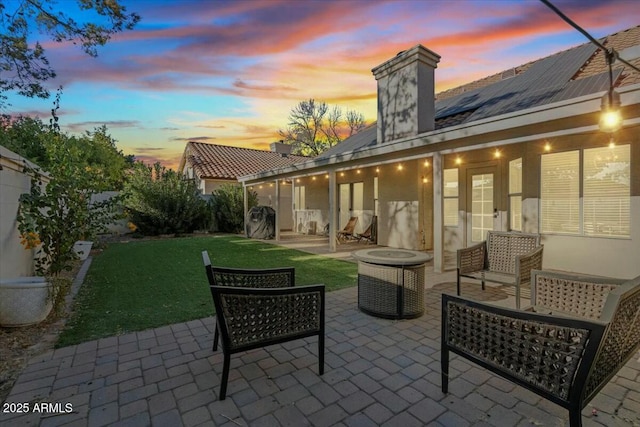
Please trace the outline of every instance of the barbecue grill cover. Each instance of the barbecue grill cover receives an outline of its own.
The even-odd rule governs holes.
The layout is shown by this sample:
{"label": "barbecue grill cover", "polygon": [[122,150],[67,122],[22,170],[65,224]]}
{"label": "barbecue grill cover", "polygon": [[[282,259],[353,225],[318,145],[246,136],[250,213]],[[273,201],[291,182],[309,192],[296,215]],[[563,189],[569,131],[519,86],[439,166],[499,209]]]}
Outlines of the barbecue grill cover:
{"label": "barbecue grill cover", "polygon": [[275,236],[275,210],[268,206],[257,206],[250,209],[247,216],[246,225],[246,233],[249,238],[260,239],[273,239]]}

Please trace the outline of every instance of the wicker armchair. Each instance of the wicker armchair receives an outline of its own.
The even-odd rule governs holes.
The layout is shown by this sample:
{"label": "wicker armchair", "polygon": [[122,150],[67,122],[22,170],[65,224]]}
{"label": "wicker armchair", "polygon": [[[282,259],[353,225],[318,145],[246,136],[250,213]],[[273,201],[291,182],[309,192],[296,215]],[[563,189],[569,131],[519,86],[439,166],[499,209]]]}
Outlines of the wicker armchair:
{"label": "wicker armchair", "polygon": [[444,294],[442,301],[442,392],[448,393],[449,367],[449,351],[453,352],[569,410],[570,426],[575,427],[582,426],[581,411],[640,348],[640,276],[628,281],[606,278],[596,278],[580,275],[535,271],[533,275],[533,306],[526,311],[503,308]]}
{"label": "wicker armchair", "polygon": [[531,278],[530,274],[533,269],[542,269],[543,247],[540,243],[540,236],[535,234],[489,231],[486,240],[480,243],[457,251],[457,295],[461,295],[461,277],[473,278],[481,281],[482,288],[484,291],[486,281],[507,285],[515,286],[516,307],[520,309],[520,293],[521,287],[529,285]]}
{"label": "wicker armchair", "polygon": [[[294,287],[247,287],[254,283],[263,284],[259,277],[259,270],[243,270],[213,267],[209,261],[208,254],[202,252],[216,313],[216,330],[214,340],[214,351],[217,347],[216,340],[220,334],[224,358],[219,399],[224,400],[226,396],[231,354],[293,340],[318,335],[319,375],[324,374],[325,285],[317,285]],[[293,269],[288,273],[271,269],[263,270],[268,282],[272,283],[273,276],[293,277]],[[234,286],[219,286],[217,282],[222,281],[221,277],[226,277]],[[238,287],[237,284],[246,284],[246,287]],[[281,279],[275,279],[276,283],[282,283]],[[243,271],[247,277],[242,279]]]}

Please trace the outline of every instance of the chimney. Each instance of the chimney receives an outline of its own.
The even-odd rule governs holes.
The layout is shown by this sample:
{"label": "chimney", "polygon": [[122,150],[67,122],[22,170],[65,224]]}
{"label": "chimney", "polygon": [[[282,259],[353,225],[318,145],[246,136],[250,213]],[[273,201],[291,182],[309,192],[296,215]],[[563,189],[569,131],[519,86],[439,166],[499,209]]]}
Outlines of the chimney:
{"label": "chimney", "polygon": [[274,142],[270,144],[270,149],[272,152],[279,153],[282,157],[286,157],[291,153],[292,147],[290,144],[286,144],[281,140],[278,142]]}
{"label": "chimney", "polygon": [[377,82],[378,105],[377,140],[379,144],[401,138],[417,135],[435,129],[435,94],[434,71],[441,57],[421,45],[417,45],[408,50],[401,52],[395,57],[372,69]]}

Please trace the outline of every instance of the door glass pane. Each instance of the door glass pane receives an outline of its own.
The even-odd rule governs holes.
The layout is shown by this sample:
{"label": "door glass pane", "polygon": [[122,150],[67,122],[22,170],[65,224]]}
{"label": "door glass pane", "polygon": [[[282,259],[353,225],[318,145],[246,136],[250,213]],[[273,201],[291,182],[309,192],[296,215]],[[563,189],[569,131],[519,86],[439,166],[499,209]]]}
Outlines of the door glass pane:
{"label": "door glass pane", "polygon": [[510,196],[510,226],[511,230],[522,231],[522,198],[519,194],[518,196]]}
{"label": "door glass pane", "polygon": [[479,242],[485,240],[486,232],[493,229],[493,209],[494,205],[493,196],[494,178],[492,173],[487,174],[478,174],[472,176],[472,186],[471,215],[472,219],[471,224],[471,236],[473,242]]}
{"label": "door glass pane", "polygon": [[363,211],[363,182],[358,182],[353,184],[353,198],[352,211]]}

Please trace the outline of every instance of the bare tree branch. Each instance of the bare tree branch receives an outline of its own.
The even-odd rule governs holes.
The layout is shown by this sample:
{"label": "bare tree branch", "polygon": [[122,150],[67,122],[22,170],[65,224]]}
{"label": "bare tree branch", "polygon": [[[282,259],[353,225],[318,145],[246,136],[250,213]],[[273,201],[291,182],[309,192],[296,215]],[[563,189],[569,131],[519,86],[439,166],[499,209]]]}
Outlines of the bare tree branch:
{"label": "bare tree branch", "polygon": [[363,114],[350,110],[345,116],[337,105],[330,109],[326,102],[319,102],[312,99],[298,102],[290,111],[287,128],[278,132],[284,142],[293,146],[292,153],[311,156],[316,156],[364,128],[365,123]]}

